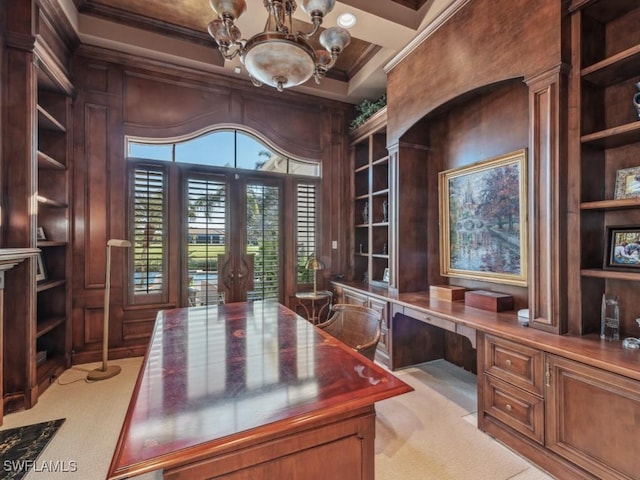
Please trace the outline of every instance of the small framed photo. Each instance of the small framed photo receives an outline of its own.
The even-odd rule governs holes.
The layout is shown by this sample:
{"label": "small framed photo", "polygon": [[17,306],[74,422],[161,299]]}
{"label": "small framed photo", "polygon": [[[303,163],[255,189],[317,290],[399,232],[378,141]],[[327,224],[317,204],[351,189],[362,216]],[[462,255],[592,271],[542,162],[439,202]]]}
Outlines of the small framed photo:
{"label": "small framed photo", "polygon": [[640,196],[640,166],[617,170],[616,174],[615,193],[615,199],[620,199],[631,198]]}
{"label": "small framed photo", "polygon": [[604,263],[604,268],[616,268],[635,269],[640,271],[640,225],[633,225],[631,226],[611,226],[607,227],[606,238],[606,255]]}
{"label": "small framed photo", "polygon": [[38,226],[40,227],[37,227],[37,240],[39,241],[43,241],[47,240],[45,232],[43,227],[42,226]]}
{"label": "small framed photo", "polygon": [[38,283],[43,282],[47,280],[47,276],[42,252],[39,252],[36,258],[37,258],[36,276],[36,280]]}
{"label": "small framed photo", "polygon": [[387,268],[385,268],[383,274],[382,282],[389,282],[389,269]]}

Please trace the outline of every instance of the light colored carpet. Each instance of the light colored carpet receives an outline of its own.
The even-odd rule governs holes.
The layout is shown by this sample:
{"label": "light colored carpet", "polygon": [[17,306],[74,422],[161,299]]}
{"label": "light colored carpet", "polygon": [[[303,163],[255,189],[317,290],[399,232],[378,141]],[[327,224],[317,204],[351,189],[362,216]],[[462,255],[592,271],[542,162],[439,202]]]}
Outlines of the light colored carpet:
{"label": "light colored carpet", "polygon": [[[416,391],[377,403],[376,462],[376,480],[546,480],[550,478],[476,428],[476,379],[474,375],[444,361],[439,360],[393,373],[414,387]],[[122,367],[122,372],[114,378],[99,382],[85,383],[86,372],[98,367],[99,363],[75,366],[66,372],[42,395],[34,408],[5,416],[1,430],[58,418],[68,419],[39,458],[36,466],[49,462],[66,468],[67,472],[31,471],[25,480],[75,479],[82,480],[101,480],[105,478],[141,363],[142,358],[109,361]],[[76,471],[68,471],[72,461],[78,466]],[[145,479],[159,477],[148,474]]]}
{"label": "light colored carpet", "polygon": [[414,387],[415,391],[376,403],[376,480],[463,480],[544,480],[552,478],[536,468],[522,458],[477,429],[476,376],[441,359],[395,372],[397,377]]}
{"label": "light colored carpet", "polygon": [[39,458],[33,470],[26,476],[25,480],[75,479],[82,480],[101,480],[105,478],[142,361],[142,357],[110,361],[108,365],[119,365],[122,369],[121,373],[113,378],[97,382],[85,382],[87,373],[93,369],[101,366],[101,362],[75,366],[65,372],[40,397],[37,404],[31,409],[6,415],[1,430],[58,418],[66,418],[65,422]]}

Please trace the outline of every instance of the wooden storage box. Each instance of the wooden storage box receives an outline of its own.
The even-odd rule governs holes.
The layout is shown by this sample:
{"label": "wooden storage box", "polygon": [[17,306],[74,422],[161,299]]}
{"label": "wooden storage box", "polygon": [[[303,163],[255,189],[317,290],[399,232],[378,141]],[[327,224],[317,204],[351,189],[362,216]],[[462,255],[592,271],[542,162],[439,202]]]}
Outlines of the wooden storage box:
{"label": "wooden storage box", "polygon": [[465,292],[465,305],[489,311],[497,312],[513,310],[514,306],[514,299],[512,295],[504,294],[490,291],[480,290],[474,290]]}
{"label": "wooden storage box", "polygon": [[431,285],[429,293],[431,298],[434,298],[438,300],[450,301],[461,300],[465,299],[465,293],[467,289],[463,287],[446,285]]}

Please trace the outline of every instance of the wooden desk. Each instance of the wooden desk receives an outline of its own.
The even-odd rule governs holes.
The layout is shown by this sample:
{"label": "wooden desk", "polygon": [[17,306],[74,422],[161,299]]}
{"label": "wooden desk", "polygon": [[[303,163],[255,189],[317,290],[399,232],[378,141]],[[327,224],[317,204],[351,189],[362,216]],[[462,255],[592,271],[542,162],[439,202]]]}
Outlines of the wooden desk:
{"label": "wooden desk", "polygon": [[410,391],[411,387],[326,334],[284,306],[270,302],[255,302],[159,311],[151,342],[134,391],[108,474],[109,479],[125,478],[162,469],[164,478],[208,479],[294,478],[299,480],[323,478],[374,480],[374,402]]}

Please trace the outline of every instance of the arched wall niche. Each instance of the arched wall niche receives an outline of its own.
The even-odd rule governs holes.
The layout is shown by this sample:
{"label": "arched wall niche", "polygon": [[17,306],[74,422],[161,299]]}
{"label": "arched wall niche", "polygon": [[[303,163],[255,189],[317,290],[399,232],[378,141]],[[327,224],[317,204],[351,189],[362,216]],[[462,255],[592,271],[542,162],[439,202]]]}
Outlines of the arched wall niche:
{"label": "arched wall niche", "polygon": [[481,86],[451,99],[440,105],[436,105],[405,132],[400,138],[400,144],[417,144],[429,146],[427,155],[432,157],[438,152],[447,152],[447,159],[441,166],[446,169],[459,167],[505,153],[505,148],[514,150],[527,147],[528,141],[528,89],[521,77],[516,77]]}
{"label": "arched wall niche", "polygon": [[[452,277],[448,278],[441,276],[439,263],[439,197],[438,172],[465,166],[528,147],[529,137],[529,90],[522,78],[511,78],[469,91],[435,108],[408,128],[397,143],[399,168],[402,169],[406,158],[417,158],[424,170],[424,185],[421,201],[426,206],[416,213],[414,234],[418,237],[414,242],[423,253],[420,262],[413,262],[403,267],[403,275],[408,275],[407,269],[414,269],[413,278],[423,278],[420,284],[411,287],[427,288],[432,284],[452,284],[474,289],[498,290],[513,295],[518,306],[526,307],[528,300],[527,288]],[[405,211],[398,215],[408,215]]]}

